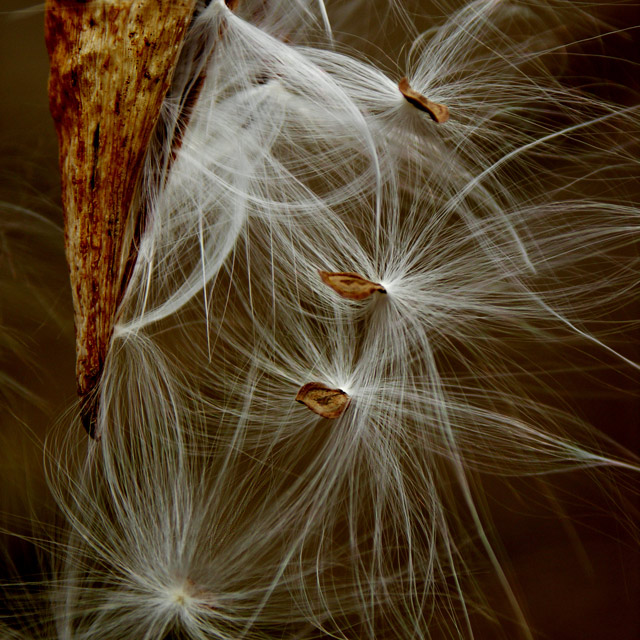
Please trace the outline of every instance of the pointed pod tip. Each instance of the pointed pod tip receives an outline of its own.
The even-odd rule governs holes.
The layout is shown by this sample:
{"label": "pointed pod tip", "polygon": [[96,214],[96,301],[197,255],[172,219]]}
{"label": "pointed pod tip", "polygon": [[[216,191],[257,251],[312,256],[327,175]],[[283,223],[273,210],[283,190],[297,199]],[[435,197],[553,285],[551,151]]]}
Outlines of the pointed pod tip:
{"label": "pointed pod tip", "polygon": [[88,394],[81,399],[80,416],[81,423],[87,434],[92,440],[98,440],[101,438],[97,433],[97,429],[99,402],[99,396],[94,392]]}
{"label": "pointed pod tip", "polygon": [[311,411],[324,418],[335,419],[342,415],[349,405],[351,400],[350,396],[340,389],[334,389],[318,382],[311,382],[302,386],[297,393],[295,400],[300,403],[305,404]]}

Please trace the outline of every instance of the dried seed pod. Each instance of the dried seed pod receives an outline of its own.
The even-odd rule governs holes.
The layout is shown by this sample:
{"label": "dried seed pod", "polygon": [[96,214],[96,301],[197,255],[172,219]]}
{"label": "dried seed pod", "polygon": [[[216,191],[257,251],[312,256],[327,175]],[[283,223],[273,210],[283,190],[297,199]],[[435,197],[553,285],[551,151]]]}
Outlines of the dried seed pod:
{"label": "dried seed pod", "polygon": [[355,273],[349,272],[334,272],[318,271],[322,281],[338,293],[341,297],[353,300],[364,300],[376,292],[385,294],[386,290],[382,285],[370,281]]}
{"label": "dried seed pod", "polygon": [[311,382],[302,386],[298,392],[295,399],[296,401],[306,405],[311,411],[325,418],[336,419],[345,411],[349,404],[351,399],[345,392],[339,389],[333,389],[319,382]]}
{"label": "dried seed pod", "polygon": [[133,243],[139,224],[140,196],[138,192],[142,166],[195,6],[195,0],[111,0],[107,2],[89,2],[78,0],[46,0],[45,33],[50,59],[49,100],[58,135],[66,245],[75,315],[77,360],[76,369],[77,386],[83,408],[83,422],[89,432],[94,428],[96,404],[94,389],[100,379],[118,304],[135,257]]}
{"label": "dried seed pod", "polygon": [[412,105],[418,109],[425,112],[437,123],[443,123],[449,120],[449,110],[447,106],[437,103],[431,101],[424,96],[413,89],[409,83],[408,78],[404,77],[399,82],[398,87],[405,99]]}

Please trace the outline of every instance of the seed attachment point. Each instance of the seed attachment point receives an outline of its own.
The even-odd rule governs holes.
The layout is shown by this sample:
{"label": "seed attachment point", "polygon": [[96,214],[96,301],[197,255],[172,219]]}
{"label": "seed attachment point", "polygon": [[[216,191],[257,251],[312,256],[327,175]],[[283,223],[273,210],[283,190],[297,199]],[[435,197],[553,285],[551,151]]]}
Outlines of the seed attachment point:
{"label": "seed attachment point", "polygon": [[398,83],[398,87],[404,98],[413,106],[420,110],[426,112],[436,123],[443,123],[449,120],[450,114],[447,106],[437,103],[431,101],[427,98],[413,89],[410,84],[407,77],[403,77]]}
{"label": "seed attachment point", "polygon": [[355,273],[349,272],[334,272],[318,271],[323,282],[334,290],[343,298],[354,300],[364,300],[376,292],[385,294],[386,290],[381,284],[370,281]]}
{"label": "seed attachment point", "polygon": [[298,392],[295,399],[296,401],[306,405],[311,411],[325,418],[334,419],[340,417],[349,405],[351,398],[343,391],[339,389],[333,389],[319,382],[311,382],[302,386]]}

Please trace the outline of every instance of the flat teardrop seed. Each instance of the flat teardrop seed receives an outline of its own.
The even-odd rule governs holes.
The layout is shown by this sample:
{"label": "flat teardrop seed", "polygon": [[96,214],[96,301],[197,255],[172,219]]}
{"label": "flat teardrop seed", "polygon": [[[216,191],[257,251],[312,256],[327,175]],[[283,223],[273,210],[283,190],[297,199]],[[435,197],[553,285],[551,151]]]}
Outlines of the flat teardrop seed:
{"label": "flat teardrop seed", "polygon": [[381,285],[366,279],[358,274],[350,272],[334,272],[318,271],[322,281],[338,293],[341,297],[354,300],[363,300],[377,292],[385,294],[386,292],[385,288]]}
{"label": "flat teardrop seed", "polygon": [[306,384],[301,387],[296,396],[296,401],[306,405],[313,412],[325,418],[334,419],[340,417],[349,405],[351,398],[343,391],[339,389],[333,389],[319,382],[312,382]]}
{"label": "flat teardrop seed", "polygon": [[443,123],[449,120],[450,114],[447,106],[433,102],[413,89],[409,83],[408,78],[404,77],[399,82],[398,87],[404,98],[413,106],[420,110],[426,112],[436,123]]}

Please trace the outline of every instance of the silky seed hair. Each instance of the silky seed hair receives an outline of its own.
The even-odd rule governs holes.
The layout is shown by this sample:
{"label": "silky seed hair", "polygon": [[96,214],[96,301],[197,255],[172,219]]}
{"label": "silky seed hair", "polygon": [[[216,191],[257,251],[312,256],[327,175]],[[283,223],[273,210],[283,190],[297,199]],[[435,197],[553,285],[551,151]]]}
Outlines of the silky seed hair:
{"label": "silky seed hair", "polygon": [[[481,586],[475,567],[490,566],[521,638],[535,637],[504,567],[484,507],[483,478],[541,476],[584,469],[612,491],[638,471],[637,456],[611,443],[581,417],[553,384],[554,376],[585,366],[637,377],[638,363],[620,338],[632,323],[614,323],[615,313],[637,295],[639,211],[624,189],[598,189],[602,179],[637,174],[637,109],[607,102],[558,80],[568,47],[600,26],[579,3],[494,1],[435,3],[447,18],[421,34],[410,12],[392,1],[379,14],[407,37],[405,56],[392,67],[385,56],[360,58],[346,34],[365,2],[226,2],[215,0],[198,7],[145,166],[145,218],[135,266],[121,303],[101,380],[95,442],[84,441],[68,416],[59,419],[45,447],[45,469],[60,523],[48,535],[31,537],[49,558],[44,588],[7,587],[24,637],[71,639],[473,638],[479,617],[493,619],[496,638],[502,623]],[[377,32],[366,21],[358,38]],[[571,14],[575,36],[563,25]]]}

